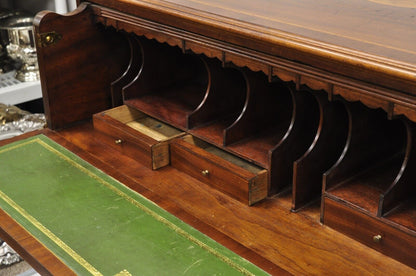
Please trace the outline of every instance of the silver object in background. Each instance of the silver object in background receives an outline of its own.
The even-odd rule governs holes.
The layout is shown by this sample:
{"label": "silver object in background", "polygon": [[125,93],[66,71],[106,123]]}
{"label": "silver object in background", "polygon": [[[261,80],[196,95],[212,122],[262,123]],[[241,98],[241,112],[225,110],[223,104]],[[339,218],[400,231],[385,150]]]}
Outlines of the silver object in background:
{"label": "silver object in background", "polygon": [[20,256],[10,247],[4,242],[3,243],[0,239],[0,266],[4,266],[3,265],[7,266],[21,261],[22,260]]}
{"label": "silver object in background", "polygon": [[46,126],[46,119],[44,114],[38,113],[32,114],[19,108],[15,106],[11,106],[0,103],[0,140],[7,139],[30,131],[42,129]]}
{"label": "silver object in background", "polygon": [[1,22],[0,30],[1,44],[6,47],[9,57],[22,64],[20,68],[16,73],[16,79],[23,82],[30,81],[35,81],[39,80],[39,71],[37,59],[36,49],[33,31],[33,17],[21,16],[12,16]]}
{"label": "silver object in background", "polygon": [[[7,51],[6,53],[5,44],[2,42],[6,40],[1,38],[2,35],[7,35],[7,33],[3,34],[0,30],[0,73],[6,73],[10,71],[15,70],[15,62],[7,56]],[[15,13],[9,10],[4,8],[0,8],[0,26],[2,26],[4,21],[8,18],[15,15]]]}

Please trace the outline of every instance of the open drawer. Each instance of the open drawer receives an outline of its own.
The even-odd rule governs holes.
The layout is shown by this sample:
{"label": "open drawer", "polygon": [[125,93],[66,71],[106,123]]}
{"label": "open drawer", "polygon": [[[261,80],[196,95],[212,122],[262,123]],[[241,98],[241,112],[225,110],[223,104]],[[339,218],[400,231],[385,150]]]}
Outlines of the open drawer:
{"label": "open drawer", "polygon": [[171,166],[183,171],[201,181],[249,205],[251,205],[263,199],[267,196],[268,185],[267,170],[254,165],[244,160],[222,150],[191,135],[187,135],[171,141]]}
{"label": "open drawer", "polygon": [[93,124],[95,129],[103,133],[107,134],[109,143],[113,147],[120,150],[124,154],[135,159],[140,161],[152,169],[157,169],[169,164],[170,160],[169,155],[169,140],[183,135],[184,133],[179,130],[157,120],[133,108],[124,105],[102,112],[93,115]]}

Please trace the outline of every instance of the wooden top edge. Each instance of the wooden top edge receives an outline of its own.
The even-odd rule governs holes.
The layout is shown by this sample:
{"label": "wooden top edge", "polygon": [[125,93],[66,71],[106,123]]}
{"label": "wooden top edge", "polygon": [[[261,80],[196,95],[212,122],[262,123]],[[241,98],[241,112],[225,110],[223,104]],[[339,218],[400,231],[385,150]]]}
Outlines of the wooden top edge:
{"label": "wooden top edge", "polygon": [[[393,76],[414,81],[416,77],[416,63],[408,62],[403,60],[389,58],[389,57],[370,53],[343,46],[342,44],[333,44],[324,42],[307,36],[290,33],[279,29],[270,28],[237,18],[227,17],[186,6],[165,1],[142,0],[138,1],[126,0],[113,1],[105,0],[92,0],[91,2],[121,11],[152,20],[153,18],[147,18],[145,11],[150,9],[155,12],[166,14],[193,22],[203,24],[217,30],[223,30],[224,32],[216,32],[218,37],[215,38],[234,43],[227,35],[227,33],[233,33],[240,37],[267,42],[279,46],[288,47],[320,57],[327,58],[376,71],[383,72]],[[408,55],[416,60],[416,51]],[[170,24],[168,22],[161,22],[163,18],[156,19],[162,23]]]}

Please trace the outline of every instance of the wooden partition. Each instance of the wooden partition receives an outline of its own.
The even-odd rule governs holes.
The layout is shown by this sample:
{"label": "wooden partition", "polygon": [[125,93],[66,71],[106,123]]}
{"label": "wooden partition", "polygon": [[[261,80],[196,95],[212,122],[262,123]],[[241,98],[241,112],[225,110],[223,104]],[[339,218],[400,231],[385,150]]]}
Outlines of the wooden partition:
{"label": "wooden partition", "polygon": [[321,91],[311,91],[315,97],[319,105],[320,113],[319,124],[316,135],[311,145],[304,155],[294,162],[293,169],[292,211],[296,211],[316,200],[320,199],[322,190],[322,178],[324,173],[333,166],[341,155],[347,141],[349,122],[348,114],[345,106],[346,102],[339,100],[330,102],[326,93]]}
{"label": "wooden partition", "polygon": [[208,72],[209,80],[208,91],[201,105],[193,112],[189,116],[188,122],[190,133],[218,146],[224,146],[224,141],[225,129],[231,125],[236,120],[243,110],[247,95],[247,85],[243,75],[237,68],[224,68],[218,59],[209,58],[201,56],[206,65]]}
{"label": "wooden partition", "polygon": [[[327,196],[339,198],[351,205],[357,206],[372,216],[383,217],[393,217],[407,206],[411,209],[412,203],[416,194],[416,187],[414,183],[416,175],[415,148],[416,144],[415,131],[415,124],[405,119],[397,119],[379,124],[382,135],[367,132],[354,134],[350,131],[350,136],[343,155],[334,167],[324,175],[324,190]],[[355,174],[347,171],[343,165],[348,162],[357,162]],[[389,145],[389,151],[384,152],[374,148],[373,144],[380,144]],[[372,154],[365,154],[365,149],[369,150],[373,149]],[[373,120],[372,124],[377,124]],[[344,173],[344,178],[340,177]],[[356,129],[352,131],[360,131]]]}
{"label": "wooden partition", "polygon": [[124,87],[133,81],[140,72],[142,65],[142,57],[138,40],[135,35],[130,34],[126,36],[128,40],[130,48],[130,60],[128,65],[126,69],[120,77],[115,80],[111,83],[111,95],[112,107],[119,106],[123,104],[123,99],[122,92]]}
{"label": "wooden partition", "polygon": [[319,124],[319,106],[314,96],[307,91],[297,91],[293,93],[293,100],[294,104],[293,115],[291,119],[291,125],[279,143],[269,151],[270,173],[270,188],[269,193],[270,195],[283,192],[292,188],[293,174],[293,168],[294,162],[302,156],[308,149],[311,145],[317,133]]}
{"label": "wooden partition", "polygon": [[373,110],[365,107],[360,103],[347,104],[350,118],[348,138],[343,153],[337,162],[329,171],[324,174],[324,191],[362,208],[375,215],[378,213],[380,194],[384,193],[393,182],[399,173],[405,156],[407,135],[405,127],[401,121],[397,120],[392,121],[388,120],[384,111],[380,110]]}
{"label": "wooden partition", "polygon": [[268,153],[284,136],[290,126],[294,107],[292,96],[292,91],[282,82],[269,82],[266,76],[260,72],[253,72],[247,69],[242,69],[247,83],[247,94],[244,107],[236,121],[225,130],[224,137],[224,144],[228,150],[261,166],[269,169]]}
{"label": "wooden partition", "polygon": [[348,138],[341,156],[333,167],[324,174],[321,218],[322,222],[368,245],[415,268],[416,230],[415,218],[416,212],[416,192],[415,181],[416,177],[415,148],[416,144],[414,123],[405,118],[397,118],[393,120],[388,120],[384,111],[368,109],[359,103],[348,103],[347,108],[349,115],[349,127]]}
{"label": "wooden partition", "polygon": [[140,71],[134,80],[129,84],[123,88],[124,102],[127,105],[140,110],[148,114],[182,129],[187,129],[187,119],[189,114],[196,110],[204,98],[208,88],[208,71],[200,57],[196,55],[186,55],[177,47],[173,47],[140,37],[139,39],[141,54],[143,61]]}

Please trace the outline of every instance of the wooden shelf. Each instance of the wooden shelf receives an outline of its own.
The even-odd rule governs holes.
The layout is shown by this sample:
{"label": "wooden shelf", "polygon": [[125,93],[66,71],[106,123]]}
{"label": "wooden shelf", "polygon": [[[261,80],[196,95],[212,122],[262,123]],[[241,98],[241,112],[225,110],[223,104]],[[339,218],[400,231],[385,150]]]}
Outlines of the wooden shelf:
{"label": "wooden shelf", "polygon": [[402,226],[410,230],[414,233],[416,233],[416,220],[414,219],[416,216],[416,204],[415,197],[413,196],[409,196],[409,199],[401,203],[399,207],[391,211],[391,212],[384,216],[385,219],[390,221],[400,226]]}
{"label": "wooden shelf", "polygon": [[306,206],[312,202],[321,198],[322,192],[322,186],[323,174],[333,166],[340,157],[347,141],[349,122],[348,114],[344,102],[339,100],[333,101],[329,101],[325,93],[318,91],[311,92],[315,97],[319,105],[320,112],[319,125],[317,129],[316,135],[311,145],[305,153],[298,159],[294,162],[293,169],[292,211],[296,211]]}
{"label": "wooden shelf", "polygon": [[380,197],[388,191],[389,187],[395,185],[395,180],[399,174],[405,158],[405,152],[409,142],[408,129],[405,123],[399,120],[388,121],[384,112],[380,110],[371,110],[358,103],[348,104],[349,116],[349,134],[342,154],[335,165],[324,174],[324,190],[328,194],[338,197],[347,203],[360,207],[366,211],[371,213],[375,216],[384,213],[381,209]]}
{"label": "wooden shelf", "polygon": [[380,200],[380,195],[382,195],[394,181],[400,169],[404,157],[404,153],[399,153],[391,159],[378,164],[352,179],[350,179],[336,187],[327,191],[329,193],[348,203],[363,209],[371,213],[376,216],[378,211]]}
{"label": "wooden shelf", "polygon": [[270,129],[268,129],[254,136],[252,136],[227,146],[230,151],[244,158],[248,159],[257,164],[265,168],[270,168],[269,159],[269,152],[282,140],[283,136],[287,133],[288,125],[284,124],[284,126],[276,126]]}
{"label": "wooden shelf", "polygon": [[160,92],[154,91],[139,97],[124,101],[125,104],[142,111],[149,115],[171,124],[182,129],[187,129],[187,117],[198,105],[203,99],[205,92],[200,90],[200,86],[193,84],[188,84],[185,86],[181,86],[177,88],[167,88]]}
{"label": "wooden shelf", "polygon": [[138,43],[130,43],[130,47],[140,46],[141,58],[135,57],[136,54],[131,57],[142,61],[140,69],[134,79],[122,88],[123,100],[125,104],[138,109],[145,113],[182,129],[188,129],[188,116],[200,105],[203,100],[208,88],[208,73],[204,62],[197,55],[184,55],[179,48],[138,37],[134,40]]}

